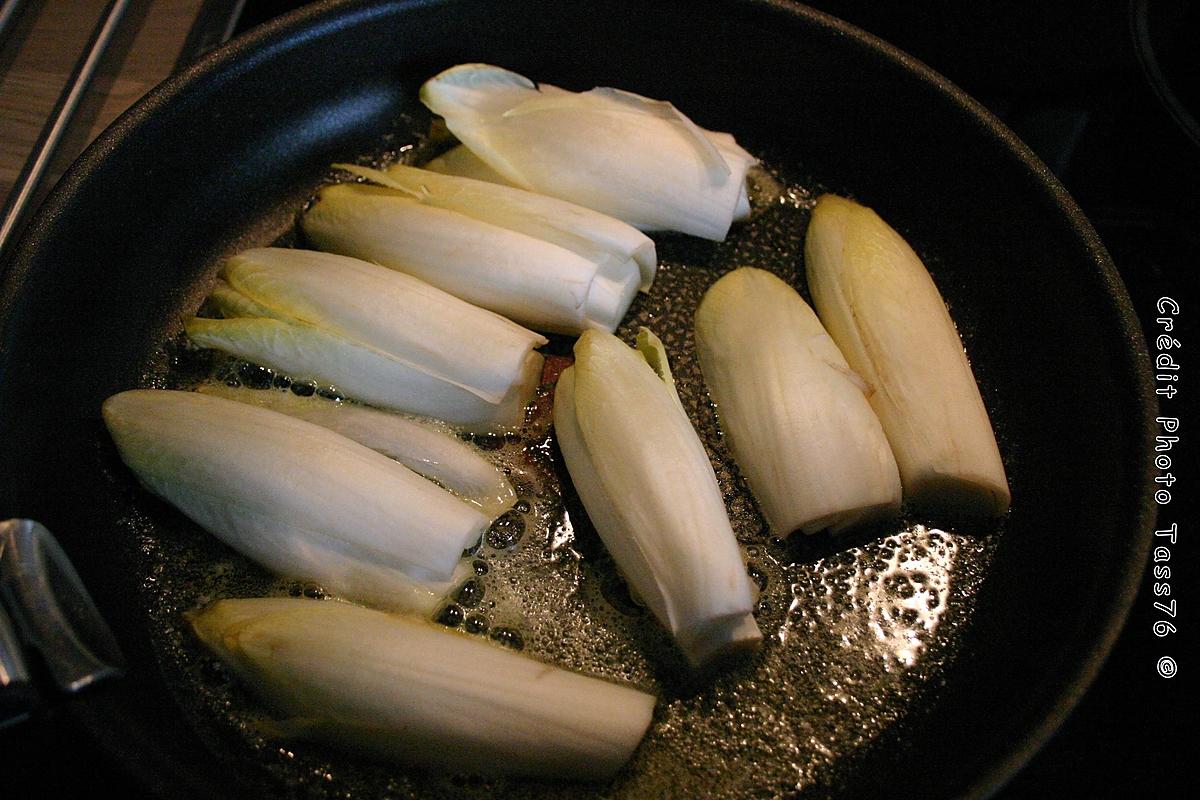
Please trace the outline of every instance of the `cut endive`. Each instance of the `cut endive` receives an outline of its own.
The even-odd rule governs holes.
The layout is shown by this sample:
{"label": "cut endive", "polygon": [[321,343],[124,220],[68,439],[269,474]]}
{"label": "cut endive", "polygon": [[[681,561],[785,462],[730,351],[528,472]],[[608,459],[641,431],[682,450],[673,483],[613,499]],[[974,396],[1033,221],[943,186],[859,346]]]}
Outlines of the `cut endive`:
{"label": "cut endive", "polygon": [[487,222],[549,242],[589,259],[598,265],[602,274],[635,270],[639,275],[639,290],[648,291],[654,280],[657,265],[655,244],[650,238],[633,227],[614,218],[582,206],[531,192],[483,181],[442,174],[401,164],[395,164],[382,171],[351,165],[338,165],[346,170],[407,193],[427,205],[457,211],[478,220]]}
{"label": "cut endive", "polygon": [[919,504],[950,511],[999,516],[1009,508],[1010,492],[993,431],[963,347],[943,299],[922,262],[905,240],[870,209],[832,194],[819,197],[807,233],[805,251],[809,286],[820,318],[852,368],[874,388],[869,398],[882,424],[896,458],[906,497]]}
{"label": "cut endive", "polygon": [[245,251],[227,261],[211,300],[227,319],[190,318],[184,322],[188,335],[195,344],[224,350],[243,358],[282,370],[295,378],[308,377],[330,382],[353,398],[373,405],[435,417],[472,430],[519,426],[540,379],[543,359],[533,348],[546,343],[545,338],[487,310],[477,308],[411,276],[359,260],[333,254],[282,248],[262,248]]}
{"label": "cut endive", "polygon": [[841,530],[877,521],[898,512],[901,500],[901,486],[895,460],[879,422],[866,397],[866,384],[852,371],[814,313],[796,291],[772,273],[744,267],[722,277],[707,291],[695,315],[695,336],[700,365],[729,446],[773,532],[785,538],[795,531]]}
{"label": "cut endive", "polygon": [[[490,182],[506,186],[521,188],[493,169],[464,145],[458,144],[442,154],[421,165],[423,170]],[[747,190],[743,186],[733,218],[734,222],[749,219],[751,211]],[[720,133],[704,130],[704,134],[709,137],[715,137],[739,155],[744,152],[730,134]],[[634,225],[636,229],[653,231],[658,229],[647,225]],[[752,159],[751,171],[756,161],[747,153],[744,157]],[[761,172],[758,179],[763,180]]]}
{"label": "cut endive", "polygon": [[398,165],[385,172],[352,165],[338,165],[383,185],[343,184],[326,187],[301,221],[306,236],[321,249],[365,259],[418,277],[458,297],[543,331],[572,334],[591,328],[613,331],[620,322],[638,290],[648,290],[657,269],[654,242],[631,226],[587,208],[515,188]]}
{"label": "cut endive", "polygon": [[442,154],[421,165],[423,169],[443,174],[459,176],[509,186],[517,186],[490,167],[464,145],[458,144]]}
{"label": "cut endive", "polygon": [[[670,104],[612,88],[596,88],[580,94],[546,84],[537,84],[513,72],[487,64],[463,64],[442,72],[422,85],[421,102],[445,119],[448,129],[480,160],[511,184],[593,208],[645,230],[675,230],[719,241],[726,236],[732,221],[749,212],[745,175],[755,160],[728,134],[703,130]],[[440,168],[471,163],[462,155],[441,161]]]}
{"label": "cut endive", "polygon": [[[575,345],[576,364],[563,372],[557,383],[554,406],[555,431],[572,481],[599,535],[631,587],[668,630],[693,666],[702,666],[724,654],[757,647],[762,637],[752,614],[754,596],[709,458],[676,395],[664,360],[653,369],[643,355],[611,335],[587,331]],[[641,346],[652,348],[656,340],[644,335]]]}
{"label": "cut endive", "polygon": [[341,748],[421,767],[480,774],[507,774],[577,780],[607,780],[629,759],[650,724],[656,698],[639,690],[572,673],[439,626],[332,601],[280,598],[220,600],[190,618],[194,629],[204,643],[263,698],[280,718],[267,728],[285,737],[320,741]]}
{"label": "cut endive", "polygon": [[316,395],[303,397],[286,390],[231,387],[222,382],[207,382],[196,388],[199,392],[266,408],[322,426],[398,461],[415,472],[437,483],[478,508],[489,518],[493,520],[516,503],[515,492],[502,470],[460,439],[449,426],[431,418],[417,418],[327,399]]}
{"label": "cut endive", "polygon": [[481,512],[393,460],[325,428],[263,408],[192,392],[134,389],[110,397],[103,405],[103,418],[123,460],[145,486],[234,549],[281,576],[314,580],[335,594],[384,607],[430,612],[459,573],[462,551],[478,542],[490,522]]}

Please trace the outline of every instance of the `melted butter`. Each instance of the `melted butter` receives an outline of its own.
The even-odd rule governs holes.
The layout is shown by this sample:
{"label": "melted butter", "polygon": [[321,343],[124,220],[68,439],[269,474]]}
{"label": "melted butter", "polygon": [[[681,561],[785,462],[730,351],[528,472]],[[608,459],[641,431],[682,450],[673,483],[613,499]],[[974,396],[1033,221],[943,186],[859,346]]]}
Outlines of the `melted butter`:
{"label": "melted butter", "polygon": [[[805,633],[825,627],[862,652],[864,658],[876,657],[903,666],[912,666],[935,633],[947,605],[959,536],[916,524],[907,529],[826,559],[819,559],[790,586],[792,596],[786,619],[776,634],[782,643],[803,642]],[[844,597],[844,602],[834,603],[835,596]]]}

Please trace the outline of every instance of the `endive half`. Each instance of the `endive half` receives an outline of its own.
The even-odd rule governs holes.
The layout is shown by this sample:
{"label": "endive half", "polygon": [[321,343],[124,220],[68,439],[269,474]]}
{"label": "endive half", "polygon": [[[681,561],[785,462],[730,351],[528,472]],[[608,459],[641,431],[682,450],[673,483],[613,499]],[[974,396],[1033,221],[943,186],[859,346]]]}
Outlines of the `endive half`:
{"label": "endive half", "polygon": [[401,164],[395,164],[382,171],[351,165],[339,165],[343,168],[387,186],[407,192],[424,204],[457,211],[473,218],[526,234],[557,245],[595,262],[603,273],[632,267],[639,273],[639,290],[648,291],[653,282],[657,268],[656,249],[653,240],[635,228],[614,218],[579,205],[519,189],[478,180],[442,174]]}
{"label": "endive half", "polygon": [[[724,653],[757,647],[762,637],[752,614],[755,599],[708,455],[673,391],[665,363],[654,370],[643,356],[610,334],[586,332],[575,345],[576,363],[560,375],[554,401],[554,428],[572,481],[599,535],[632,588],[671,633],[691,664],[700,667]],[[643,336],[642,346],[653,346],[653,340]]]}
{"label": "endive half", "polygon": [[398,461],[415,472],[437,483],[478,508],[491,520],[513,506],[516,500],[515,492],[503,471],[458,437],[450,427],[431,418],[417,418],[327,399],[317,395],[302,397],[285,390],[232,387],[220,382],[207,382],[196,388],[199,392],[266,408],[322,426]]}
{"label": "endive half", "polygon": [[460,426],[482,429],[519,425],[540,379],[543,358],[533,350],[547,340],[492,312],[477,308],[415,278],[367,262],[327,253],[281,248],[261,248],[246,251],[230,259],[222,269],[227,284],[219,284],[211,298],[227,319],[190,318],[184,322],[188,335],[196,344],[225,350],[246,359],[281,369],[296,377],[309,377],[331,382],[352,397],[374,405],[436,417]]}
{"label": "endive half", "polygon": [[[476,179],[505,186],[518,186],[493,169],[464,145],[458,144],[442,154],[421,165],[422,169],[438,173]],[[701,130],[705,135],[729,148],[739,156],[746,151],[736,145],[736,141],[730,134]],[[747,190],[743,187],[733,217],[734,222],[749,218],[751,211]],[[634,225],[636,229],[654,231],[654,227],[647,225]],[[757,162],[747,153],[744,157],[752,159],[752,165]]]}
{"label": "endive half", "polygon": [[282,576],[314,580],[335,594],[381,606],[429,611],[455,577],[463,550],[478,541],[490,522],[484,514],[395,461],[320,426],[266,409],[198,393],[158,390],[130,390],[106,399],[102,415],[122,458],[144,485],[231,547]]}
{"label": "endive half", "polygon": [[[421,165],[423,170],[521,188],[493,169],[464,145],[458,144],[442,154]],[[751,159],[751,166],[758,162],[738,145],[731,134],[715,132],[701,129],[705,136],[727,148],[734,157]],[[734,222],[749,219],[751,212],[747,189],[743,185],[733,217]],[[649,225],[634,225],[636,229],[652,231],[658,229]]]}
{"label": "endive half", "polygon": [[444,174],[470,178],[508,186],[517,186],[490,167],[464,145],[458,144],[442,154],[421,165],[423,169]]}
{"label": "endive half", "polygon": [[796,291],[772,273],[744,267],[722,277],[706,293],[695,315],[695,336],[700,364],[728,443],[773,532],[784,537],[799,529],[809,533],[828,528],[834,532],[879,520],[899,511],[902,490],[895,460],[879,422],[866,397],[866,385],[852,370],[813,312]]}
{"label": "endive half", "polygon": [[307,238],[322,249],[369,260],[415,276],[461,298],[543,331],[576,334],[589,327],[612,331],[623,318],[638,289],[648,289],[653,280],[656,264],[654,242],[631,226],[586,208],[515,188],[398,165],[385,172],[352,165],[338,165],[383,185],[343,184],[325,187],[301,222]]}
{"label": "endive half", "polygon": [[874,388],[870,397],[896,458],[906,496],[919,504],[959,512],[1001,516],[1009,507],[1010,493],[995,437],[962,344],[946,306],[928,271],[908,243],[871,209],[835,195],[825,195],[817,200],[807,233],[805,250],[808,283],[821,319],[853,369]]}
{"label": "endive half", "polygon": [[597,780],[610,779],[631,755],[650,724],[655,698],[634,689],[575,674],[438,626],[332,601],[281,599],[220,600],[190,618],[198,637],[282,717],[272,725],[283,736],[320,741],[382,758],[451,771]]}
{"label": "endive half", "polygon": [[447,127],[477,157],[512,184],[599,210],[646,230],[675,230],[714,240],[724,239],[733,219],[749,212],[745,177],[754,160],[729,134],[704,131],[669,103],[610,88],[596,88],[580,94],[546,84],[537,84],[514,72],[486,64],[461,64],[432,77],[421,89],[421,101],[445,119]]}

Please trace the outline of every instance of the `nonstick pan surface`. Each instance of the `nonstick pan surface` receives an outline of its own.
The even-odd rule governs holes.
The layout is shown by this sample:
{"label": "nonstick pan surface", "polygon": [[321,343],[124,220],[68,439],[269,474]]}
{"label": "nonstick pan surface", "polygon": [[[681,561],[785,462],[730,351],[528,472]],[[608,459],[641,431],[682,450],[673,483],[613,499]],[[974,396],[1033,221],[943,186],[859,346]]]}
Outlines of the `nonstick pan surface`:
{"label": "nonstick pan surface", "polygon": [[[1093,230],[1048,171],[983,109],[929,69],[866,34],[806,8],[766,2],[485,2],[372,2],[319,4],[236,41],[160,88],[118,121],[61,181],[4,272],[0,324],[0,515],[38,517],[60,536],[130,659],[130,674],[73,707],[79,722],[151,788],[169,796],[388,794],[575,796],[588,788],[433,778],[365,764],[319,748],[263,746],[240,718],[214,713],[215,704],[242,697],[196,655],[179,620],[212,583],[177,583],[190,557],[230,558],[174,511],[144,494],[120,465],[98,419],[101,400],[122,388],[168,383],[177,370],[179,318],[199,306],[224,255],[289,237],[299,210],[336,161],[399,151],[429,124],[415,96],[421,81],[454,62],[489,61],[574,90],[607,84],[670,100],[705,127],[731,131],[765,162],[779,186],[765,190],[770,207],[721,245],[663,237],[664,277],[623,328],[649,320],[665,336],[697,427],[714,433],[687,333],[687,313],[703,286],[734,265],[768,266],[802,288],[801,237],[813,191],[838,190],[876,208],[926,259],[960,326],[1000,438],[1014,493],[1012,514],[996,527],[912,516],[894,530],[847,540],[814,539],[781,547],[762,533],[726,452],[711,438],[743,543],[770,575],[760,619],[770,639],[766,657],[787,660],[779,686],[760,685],[752,664],[708,685],[679,680],[671,651],[650,632],[632,640],[632,676],[664,692],[654,734],[680,745],[677,751],[648,748],[608,792],[616,796],[861,796],[902,787],[935,797],[989,794],[1019,767],[1066,717],[1102,662],[1132,602],[1153,523],[1149,456],[1154,410],[1145,346],[1123,287]],[[876,583],[855,583],[873,561],[912,551],[913,537],[937,574],[925,576],[934,622],[911,621],[913,649],[886,653],[836,629],[835,621],[870,624]],[[603,583],[604,557],[580,521],[575,544],[592,584]],[[613,629],[645,630],[614,593],[590,597],[615,609]],[[784,734],[769,742],[755,726],[785,719]],[[533,469],[558,479],[552,445]],[[561,497],[570,519],[581,519],[569,488]],[[832,598],[826,611],[808,601],[828,588]],[[790,785],[779,777],[783,763],[799,765]]]}

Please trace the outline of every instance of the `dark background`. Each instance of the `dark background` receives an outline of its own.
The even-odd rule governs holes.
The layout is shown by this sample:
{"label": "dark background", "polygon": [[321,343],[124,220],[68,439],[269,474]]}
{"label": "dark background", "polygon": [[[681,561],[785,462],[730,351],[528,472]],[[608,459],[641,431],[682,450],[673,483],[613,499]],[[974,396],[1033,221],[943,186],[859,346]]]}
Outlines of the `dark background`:
{"label": "dark background", "polygon": [[[809,4],[858,25],[921,59],[978,99],[1014,130],[1064,183],[1096,227],[1124,279],[1154,357],[1159,333],[1157,298],[1169,295],[1183,307],[1172,335],[1180,341],[1178,395],[1161,399],[1161,414],[1181,419],[1180,442],[1172,451],[1172,501],[1160,509],[1160,529],[1176,522],[1180,535],[1172,550],[1170,596],[1155,597],[1150,565],[1125,630],[1097,681],[1059,733],[998,796],[1002,798],[1047,797],[1146,797],[1170,795],[1187,771],[1184,744],[1194,744],[1184,707],[1198,663],[1188,657],[1182,642],[1192,642],[1196,616],[1184,584],[1196,574],[1193,485],[1197,474],[1190,396],[1196,383],[1187,355],[1199,344],[1194,270],[1200,259],[1200,102],[1178,79],[1200,51],[1200,10],[1186,0],[1115,2],[1026,2],[931,0],[883,3],[866,0],[817,0]],[[32,723],[0,734],[3,797],[78,797],[82,792],[129,786],[127,777],[97,756],[93,743],[64,724],[53,707]],[[284,0],[247,0],[236,29],[240,32],[302,4]],[[219,29],[237,3],[212,1],[192,40],[195,51],[213,39],[209,27]],[[1168,680],[1156,675],[1156,664],[1163,655],[1175,658],[1180,674]],[[1152,631],[1154,621],[1171,620],[1180,632],[1159,639]],[[1152,604],[1177,599],[1178,616],[1172,620]]]}

